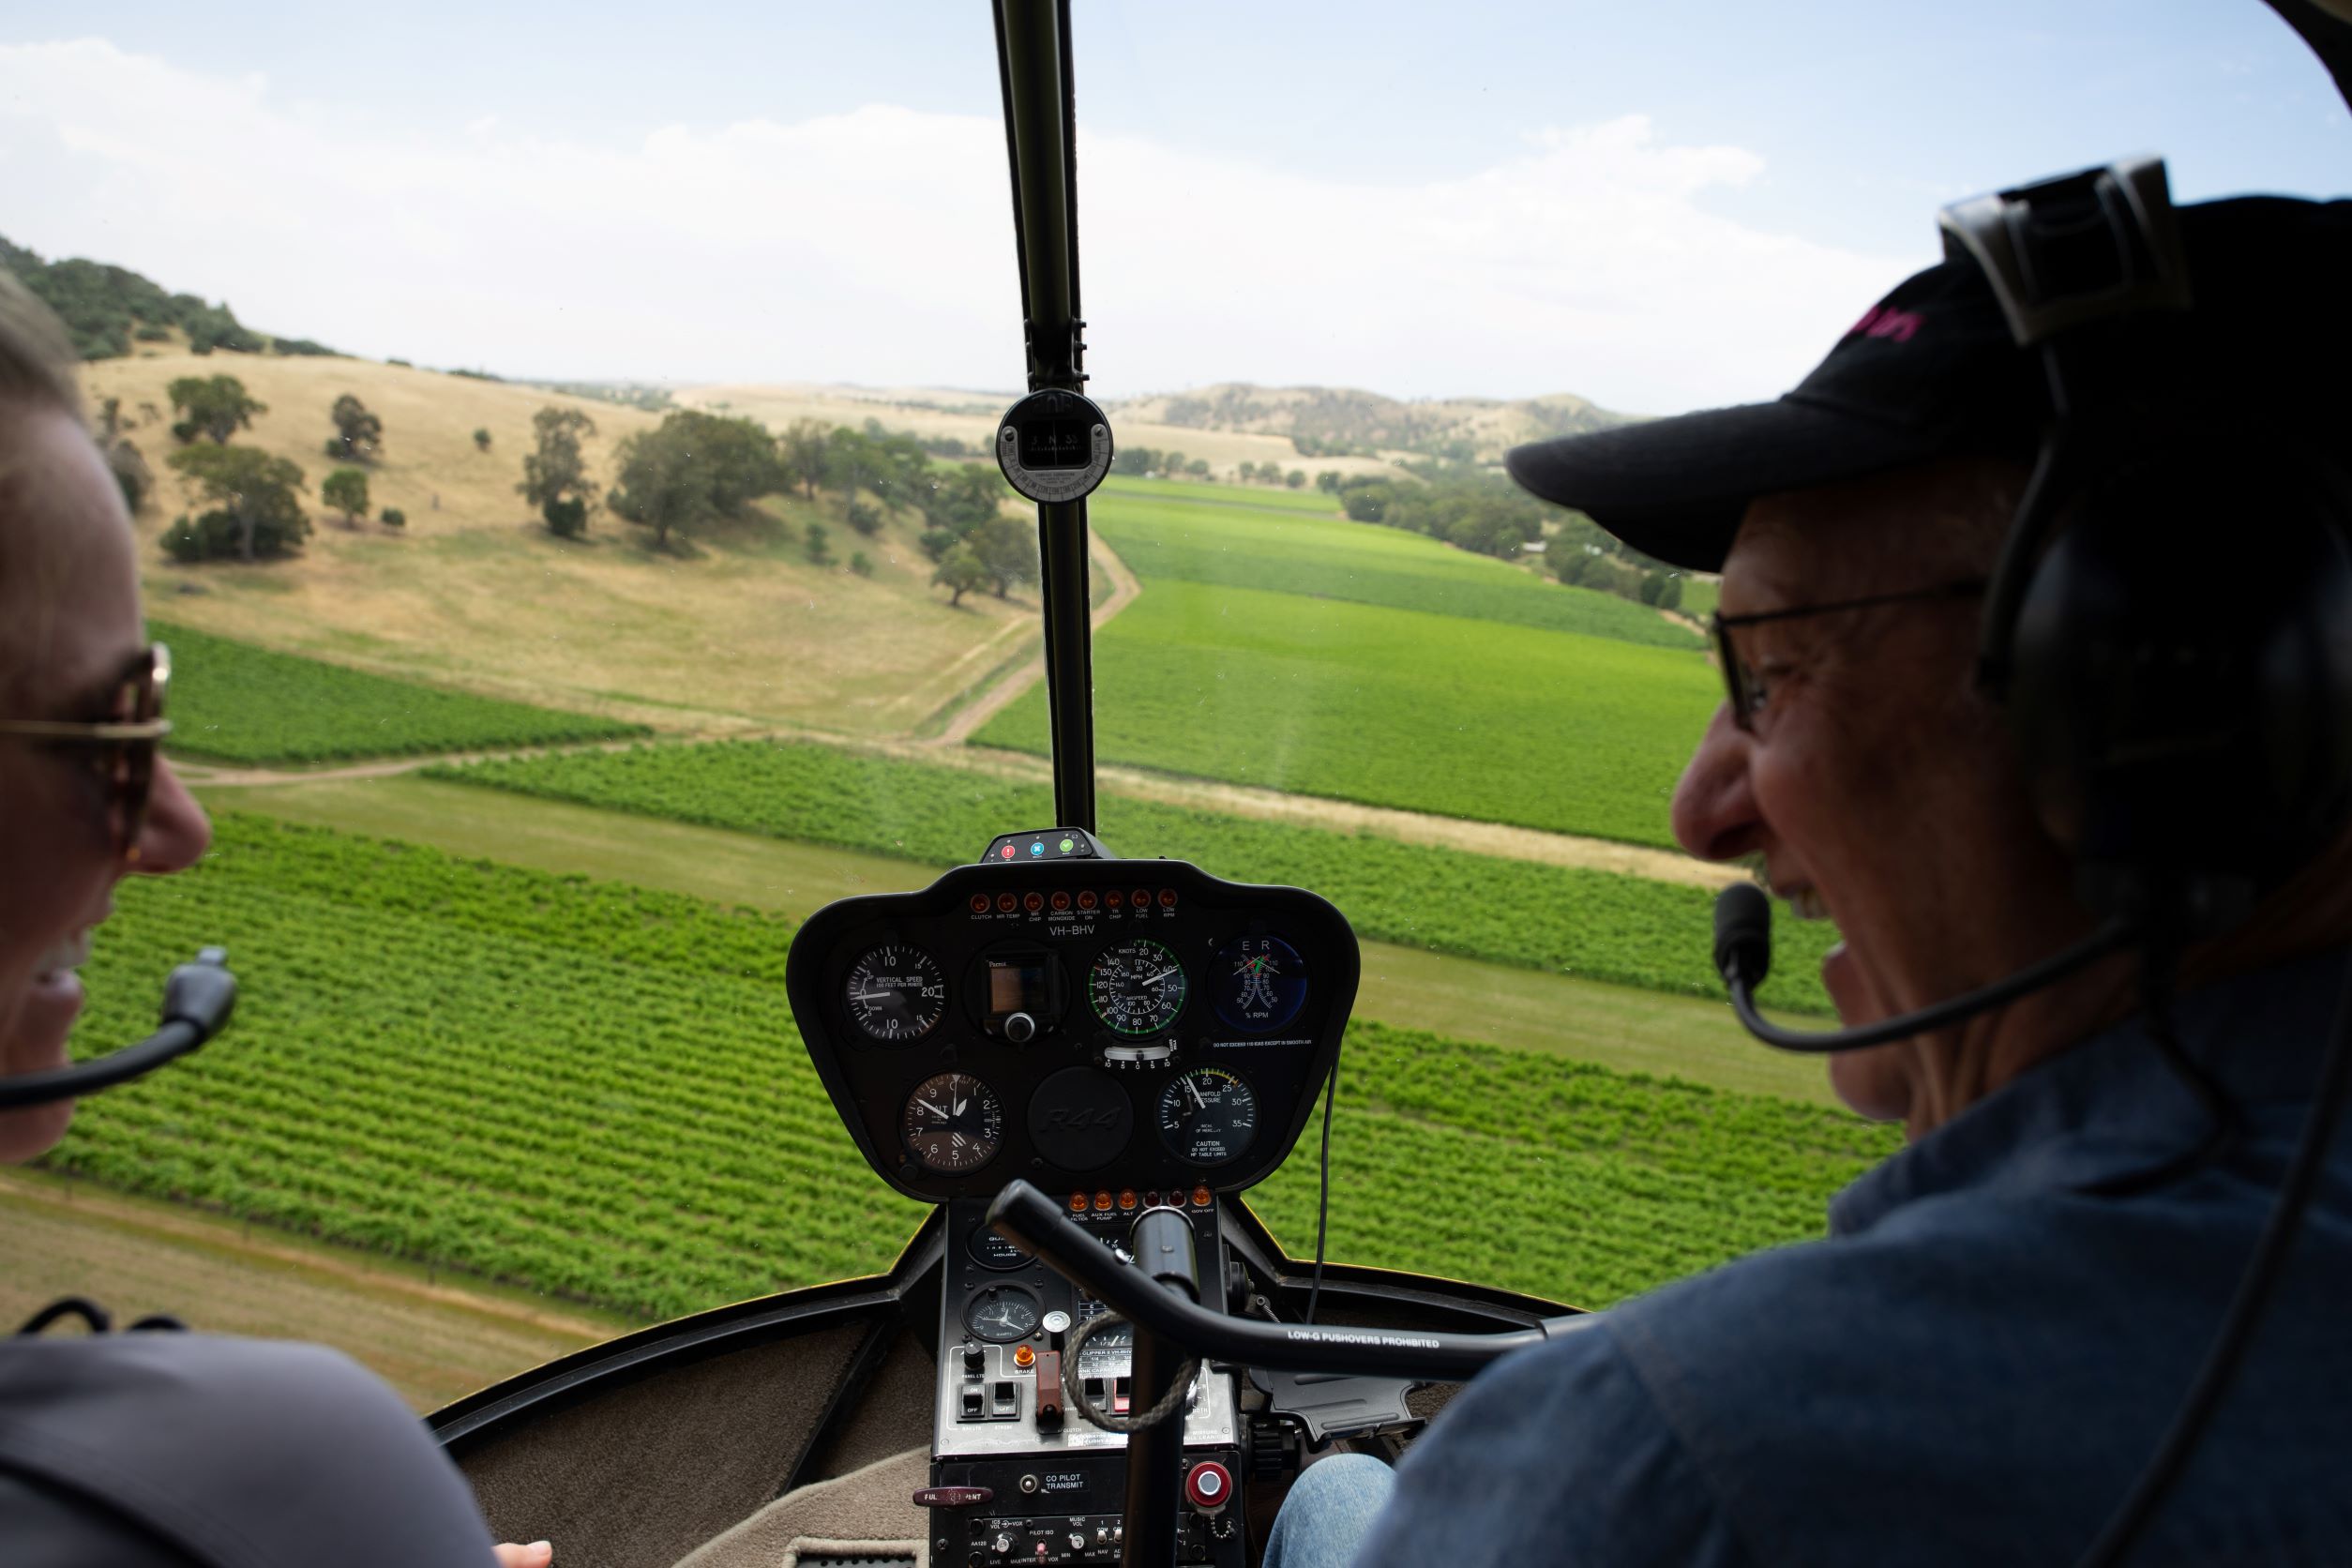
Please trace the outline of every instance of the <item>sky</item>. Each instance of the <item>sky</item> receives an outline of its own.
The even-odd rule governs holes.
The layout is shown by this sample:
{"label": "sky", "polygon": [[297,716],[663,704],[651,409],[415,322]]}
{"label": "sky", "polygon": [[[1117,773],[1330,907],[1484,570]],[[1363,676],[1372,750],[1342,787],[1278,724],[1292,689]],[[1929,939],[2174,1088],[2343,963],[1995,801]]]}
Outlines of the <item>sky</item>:
{"label": "sky", "polygon": [[[1960,197],[2140,151],[2166,155],[2181,199],[2259,189],[2335,196],[2352,181],[2352,118],[2314,58],[2258,0],[1993,0],[1963,7],[1653,0],[1249,5],[1220,0],[1075,0],[1082,283],[1094,393],[1113,398],[1230,381],[1359,386],[1398,397],[1577,395],[1651,415],[1772,396],[1800,378],[1871,300],[1937,254],[1934,209]],[[358,354],[524,377],[1016,387],[1023,364],[1006,165],[988,7],[981,1],[642,7],[419,4],[356,14],[279,4],[38,8],[5,0],[0,22],[0,234],[49,256],[89,255],[233,305],[248,324]]]}

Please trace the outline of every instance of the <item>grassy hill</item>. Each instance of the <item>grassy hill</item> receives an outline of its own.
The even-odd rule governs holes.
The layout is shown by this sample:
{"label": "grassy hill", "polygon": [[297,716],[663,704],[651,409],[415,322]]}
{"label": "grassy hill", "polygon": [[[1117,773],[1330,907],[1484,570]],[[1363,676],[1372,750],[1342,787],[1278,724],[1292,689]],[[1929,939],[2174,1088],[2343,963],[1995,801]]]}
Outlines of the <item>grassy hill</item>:
{"label": "grassy hill", "polygon": [[[771,499],[764,523],[701,538],[685,556],[651,551],[645,534],[600,511],[580,542],[552,538],[515,491],[535,410],[550,403],[582,408],[597,427],[585,447],[591,475],[609,481],[618,439],[658,423],[656,414],[510,384],[366,361],[175,352],[101,361],[83,369],[90,398],[119,397],[129,432],[162,477],[139,523],[147,601],[161,615],[204,631],[391,674],[415,674],[480,693],[676,728],[793,723],[849,732],[905,730],[1005,658],[1032,630],[1035,605],[976,595],[953,610],[928,583],[931,565],[914,547],[915,523],[895,519],[870,542],[839,526],[837,500]],[[269,409],[236,438],[301,466],[318,526],[301,559],[266,565],[174,565],[150,542],[192,501],[163,463],[172,449],[167,383],[181,375],[235,374]],[[348,391],[384,420],[384,451],[369,475],[372,506],[402,509],[406,528],[347,527],[318,500],[332,402]],[[802,531],[810,520],[827,525],[837,563],[862,548],[875,565],[870,579],[807,562]],[[476,449],[475,430],[490,432],[489,451]]]}
{"label": "grassy hill", "polygon": [[[1455,399],[1406,401],[1358,389],[1306,386],[1270,388],[1232,382],[1186,392],[1126,400],[1113,405],[1123,429],[1129,420],[1194,430],[1273,435],[1292,443],[1292,449],[1355,453],[1397,452],[1494,462],[1510,445],[1550,437],[1588,432],[1624,422],[1629,418],[1569,393],[1527,400]],[[1316,466],[1334,466],[1331,459],[1319,458]]]}
{"label": "grassy hill", "polygon": [[[924,436],[953,436],[985,452],[992,442],[999,418],[1017,394],[923,389],[873,389],[805,384],[736,384],[681,389],[674,394],[678,404],[753,416],[777,430],[798,417],[815,417],[829,425],[862,426],[868,418]],[[1217,477],[1232,477],[1243,461],[1301,469],[1311,474],[1329,468],[1346,474],[1394,474],[1386,459],[1364,455],[1313,459],[1303,457],[1286,433],[1242,430],[1222,430],[1168,421],[1138,404],[1112,404],[1114,433],[1120,446],[1178,451],[1208,462]]]}

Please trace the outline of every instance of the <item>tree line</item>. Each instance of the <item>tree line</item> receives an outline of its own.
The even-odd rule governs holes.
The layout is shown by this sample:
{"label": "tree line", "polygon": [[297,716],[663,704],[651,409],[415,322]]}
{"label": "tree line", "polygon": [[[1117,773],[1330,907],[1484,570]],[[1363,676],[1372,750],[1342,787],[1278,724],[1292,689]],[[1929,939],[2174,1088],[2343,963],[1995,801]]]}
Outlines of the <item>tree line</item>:
{"label": "tree line", "polygon": [[[593,418],[580,409],[549,406],[535,415],[535,449],[524,457],[520,492],[539,510],[550,531],[566,539],[583,536],[597,502],[625,522],[653,530],[653,548],[664,550],[716,526],[750,521],[756,503],[771,495],[796,494],[862,540],[877,537],[890,510],[912,510],[923,524],[917,546],[935,567],[933,579],[959,603],[965,593],[987,588],[1001,596],[1039,578],[1034,530],[1003,512],[1011,492],[992,462],[935,461],[932,442],[868,421],[861,430],[804,417],[775,432],[751,418],[695,410],[672,410],[656,429],[628,434],[616,445],[609,488],[589,476],[581,441],[596,431]],[[833,561],[832,527],[813,519],[803,529],[807,555],[819,565]],[[854,573],[870,574],[872,560],[859,548],[846,563]]]}
{"label": "tree line", "polygon": [[1520,558],[1530,544],[1544,537],[1546,521],[1557,524],[1544,550],[1546,567],[1563,584],[1605,591],[1663,611],[1680,608],[1683,579],[1673,569],[1626,547],[1578,512],[1564,514],[1527,494],[1498,471],[1467,464],[1425,462],[1410,465],[1420,483],[1372,475],[1343,476],[1330,470],[1317,476],[1318,488],[1335,495],[1349,518],[1422,533],[1471,551],[1507,560]]}

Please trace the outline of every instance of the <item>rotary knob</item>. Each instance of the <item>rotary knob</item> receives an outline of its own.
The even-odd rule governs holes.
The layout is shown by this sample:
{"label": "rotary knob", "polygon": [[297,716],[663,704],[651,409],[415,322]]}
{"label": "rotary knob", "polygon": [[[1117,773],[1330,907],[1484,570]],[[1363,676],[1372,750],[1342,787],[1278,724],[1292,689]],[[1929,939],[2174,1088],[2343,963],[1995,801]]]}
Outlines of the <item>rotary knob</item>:
{"label": "rotary knob", "polygon": [[1016,1045],[1026,1044],[1034,1038],[1038,1031],[1036,1020],[1030,1015],[1024,1012],[1015,1012],[1006,1017],[1003,1024],[1003,1036],[1009,1042]]}

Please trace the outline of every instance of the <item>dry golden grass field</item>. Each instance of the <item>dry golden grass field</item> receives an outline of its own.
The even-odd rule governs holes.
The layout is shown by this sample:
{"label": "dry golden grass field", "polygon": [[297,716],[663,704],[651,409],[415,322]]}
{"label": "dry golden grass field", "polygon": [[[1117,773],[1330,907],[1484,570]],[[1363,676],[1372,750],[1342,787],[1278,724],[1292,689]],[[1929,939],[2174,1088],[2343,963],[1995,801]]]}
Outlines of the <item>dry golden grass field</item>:
{"label": "dry golden grass field", "polygon": [[[869,417],[887,427],[930,436],[953,436],[985,450],[997,427],[997,417],[1014,395],[934,389],[883,388],[869,389],[803,384],[705,385],[677,392],[675,400],[686,405],[750,415],[776,430],[800,417],[813,417],[831,425],[861,426]],[[1115,417],[1116,437],[1121,446],[1179,451],[1208,462],[1218,479],[1232,480],[1242,461],[1302,470],[1310,475],[1327,469],[1346,474],[1392,475],[1395,468],[1382,459],[1360,457],[1308,458],[1301,456],[1287,436],[1244,431],[1216,430]]]}
{"label": "dry golden grass field", "polygon": [[[650,535],[599,509],[583,541],[553,538],[516,490],[535,410],[551,402],[584,409],[597,425],[587,449],[591,476],[609,482],[617,440],[658,422],[654,414],[512,384],[354,359],[172,353],[93,363],[83,372],[90,398],[118,397],[132,438],[162,478],[139,520],[150,611],[205,630],[388,673],[413,673],[450,686],[697,731],[788,724],[847,733],[904,732],[1013,655],[1034,629],[1035,604],[969,595],[959,609],[929,585],[930,563],[913,547],[917,524],[900,518],[865,540],[839,524],[838,497],[771,499],[767,522],[698,539],[682,554],[651,550]],[[163,463],[173,447],[167,384],[181,375],[234,374],[269,408],[235,438],[301,465],[317,529],[301,559],[264,565],[173,565],[152,542],[192,501]],[[353,529],[319,500],[332,403],[348,391],[384,420],[383,454],[369,472],[370,508],[403,510],[404,529],[365,520]],[[830,528],[833,565],[808,562],[802,529],[813,520]],[[862,549],[875,568],[862,579],[842,564]],[[486,453],[472,439],[477,427],[492,436]]]}

